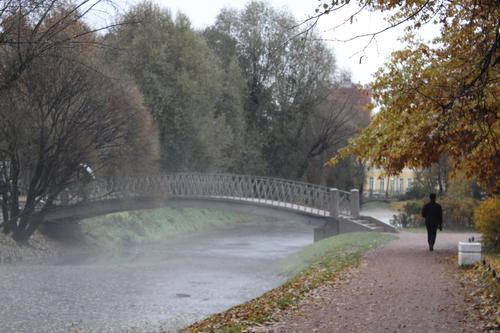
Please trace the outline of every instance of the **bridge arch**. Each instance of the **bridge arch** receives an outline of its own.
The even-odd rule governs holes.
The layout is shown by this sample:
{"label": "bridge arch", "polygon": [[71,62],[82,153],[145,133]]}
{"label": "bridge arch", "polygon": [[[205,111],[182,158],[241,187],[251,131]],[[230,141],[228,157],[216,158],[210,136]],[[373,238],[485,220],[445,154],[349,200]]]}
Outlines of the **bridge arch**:
{"label": "bridge arch", "polygon": [[[93,181],[84,187],[80,186],[68,190],[60,196],[56,206],[46,214],[45,221],[67,218],[83,218],[91,216],[91,207],[95,208],[94,216],[118,211],[143,208],[158,207],[172,199],[222,201],[261,206],[265,207],[292,211],[296,213],[319,217],[331,217],[355,215],[359,211],[359,200],[351,200],[353,194],[324,186],[284,179],[246,175],[223,174],[187,173],[173,173],[153,176],[133,177]],[[353,210],[353,202],[357,204],[358,208]]]}
{"label": "bridge arch", "polygon": [[67,191],[60,196],[57,206],[47,214],[46,221],[63,218],[80,217],[82,209],[89,211],[92,206],[96,208],[96,214],[106,214],[105,204],[109,205],[109,212],[126,210],[130,207],[139,209],[144,206],[148,209],[148,202],[154,207],[172,199],[222,201],[261,206],[292,211],[298,214],[303,214],[321,217],[336,217],[340,215],[352,215],[351,193],[318,185],[283,179],[245,175],[223,174],[183,173],[174,173],[161,175],[102,180],[92,182],[81,188]]}
{"label": "bridge arch", "polygon": [[190,173],[174,173],[168,174],[118,179],[97,180],[82,186],[77,186],[62,193],[55,206],[45,214],[44,223],[59,223],[64,220],[78,220],[121,211],[167,207],[192,206],[223,206],[227,208],[243,210],[249,207],[258,207],[262,210],[270,210],[299,216],[311,224],[331,229],[329,234],[350,231],[384,229],[385,227],[369,227],[361,223],[359,217],[359,195],[357,189],[348,192],[308,183],[276,178],[247,175]]}

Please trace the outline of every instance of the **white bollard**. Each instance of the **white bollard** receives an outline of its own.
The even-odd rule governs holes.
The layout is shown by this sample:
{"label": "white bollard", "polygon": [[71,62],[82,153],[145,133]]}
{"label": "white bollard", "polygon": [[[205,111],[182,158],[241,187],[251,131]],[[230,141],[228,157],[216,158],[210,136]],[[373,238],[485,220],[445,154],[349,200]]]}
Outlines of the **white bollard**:
{"label": "white bollard", "polygon": [[481,243],[475,242],[459,242],[458,247],[458,262],[459,266],[466,266],[473,265],[481,260]]}

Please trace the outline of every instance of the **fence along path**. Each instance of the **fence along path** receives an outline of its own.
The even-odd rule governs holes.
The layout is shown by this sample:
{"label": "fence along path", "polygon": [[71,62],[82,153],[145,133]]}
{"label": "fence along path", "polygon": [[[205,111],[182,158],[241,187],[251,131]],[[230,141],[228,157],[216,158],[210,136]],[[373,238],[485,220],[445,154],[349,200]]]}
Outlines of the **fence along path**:
{"label": "fence along path", "polygon": [[170,174],[94,181],[84,185],[77,186],[61,195],[60,204],[72,204],[82,201],[100,201],[112,199],[124,199],[143,198],[147,197],[205,199],[244,202],[293,210],[319,216],[351,215],[351,193],[318,185],[295,181],[275,178],[246,175],[223,174],[185,173],[174,173]]}

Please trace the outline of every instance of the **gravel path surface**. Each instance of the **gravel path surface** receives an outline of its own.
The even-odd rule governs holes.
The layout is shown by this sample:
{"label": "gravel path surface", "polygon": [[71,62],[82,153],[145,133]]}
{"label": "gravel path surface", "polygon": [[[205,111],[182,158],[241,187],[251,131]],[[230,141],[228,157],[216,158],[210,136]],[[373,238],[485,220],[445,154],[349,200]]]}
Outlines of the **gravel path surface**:
{"label": "gravel path surface", "polygon": [[337,284],[318,288],[304,299],[297,307],[286,312],[270,326],[255,328],[254,332],[329,332],[368,332],[373,333],[384,332],[434,332],[438,333],[451,332],[475,332],[474,324],[464,320],[468,305],[464,302],[465,290],[459,281],[456,262],[450,258],[455,254],[458,241],[466,240],[470,234],[448,233],[439,233],[434,252],[429,252],[426,243],[426,234],[400,233],[399,239],[367,254],[360,266],[342,275]]}

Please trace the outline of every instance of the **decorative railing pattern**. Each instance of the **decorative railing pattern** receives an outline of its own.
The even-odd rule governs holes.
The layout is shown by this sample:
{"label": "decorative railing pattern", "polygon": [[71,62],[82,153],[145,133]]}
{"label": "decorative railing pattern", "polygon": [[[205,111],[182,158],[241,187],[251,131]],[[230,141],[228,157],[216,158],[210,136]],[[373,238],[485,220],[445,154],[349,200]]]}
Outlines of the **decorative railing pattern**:
{"label": "decorative railing pattern", "polygon": [[[62,204],[72,204],[83,201],[95,201],[111,199],[123,199],[151,197],[158,198],[191,198],[244,201],[305,211],[314,215],[331,216],[331,212],[335,212],[345,215],[350,215],[350,193],[318,185],[283,179],[245,175],[222,174],[186,173],[175,173],[161,175],[102,180],[88,183],[84,185],[77,186],[62,193],[58,201]],[[336,210],[335,205],[339,205]]]}

